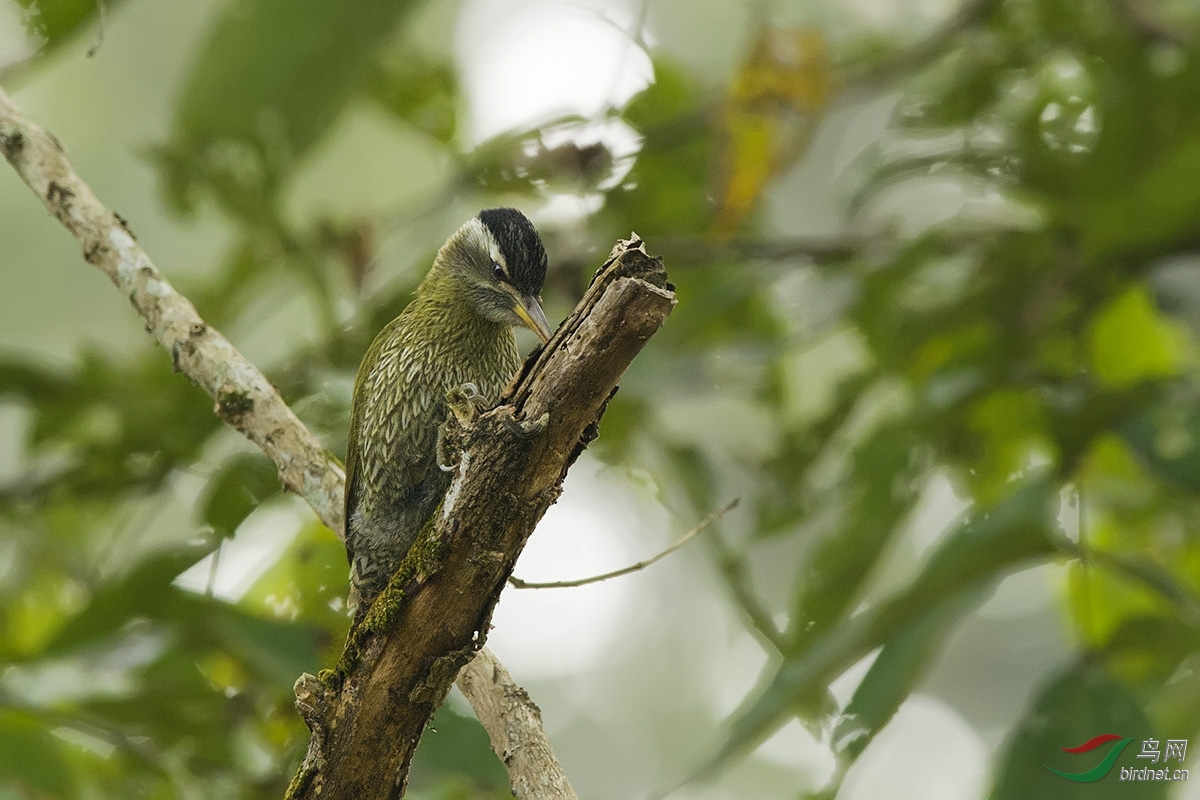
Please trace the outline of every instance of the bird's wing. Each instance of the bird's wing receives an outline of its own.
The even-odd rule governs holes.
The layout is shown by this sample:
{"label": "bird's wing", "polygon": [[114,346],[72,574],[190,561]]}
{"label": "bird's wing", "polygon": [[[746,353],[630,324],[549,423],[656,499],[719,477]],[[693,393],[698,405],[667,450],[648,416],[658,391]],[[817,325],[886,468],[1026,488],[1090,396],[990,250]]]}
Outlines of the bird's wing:
{"label": "bird's wing", "polygon": [[347,444],[345,464],[344,507],[344,524],[345,542],[348,561],[353,562],[351,521],[357,504],[359,488],[358,483],[358,434],[356,421],[352,412]]}
{"label": "bird's wing", "polygon": [[[426,385],[427,377],[420,371],[420,365],[402,345],[406,338],[402,333],[385,329],[368,349],[356,377],[350,428],[347,441],[345,507],[347,555],[352,562],[355,537],[352,521],[367,488],[379,489],[386,480],[389,506],[402,507],[417,493],[435,468],[435,448],[438,424],[429,424],[436,392]],[[402,315],[389,325],[404,325],[406,318]]]}
{"label": "bird's wing", "polygon": [[351,422],[348,434],[346,459],[345,460],[344,519],[345,542],[348,561],[353,562],[353,537],[352,522],[354,511],[357,506],[360,491],[359,468],[359,444],[358,419],[355,413],[358,399],[358,380],[355,381],[354,400],[352,407]]}
{"label": "bird's wing", "polygon": [[377,385],[381,376],[377,375],[380,359],[385,356],[386,342],[385,332],[399,321],[394,320],[375,337],[364,356],[355,377],[345,466],[344,514],[345,538],[348,559],[353,562],[354,533],[352,522],[361,497],[363,478],[362,452],[363,436],[361,429],[369,414],[375,410],[372,406],[381,387]]}

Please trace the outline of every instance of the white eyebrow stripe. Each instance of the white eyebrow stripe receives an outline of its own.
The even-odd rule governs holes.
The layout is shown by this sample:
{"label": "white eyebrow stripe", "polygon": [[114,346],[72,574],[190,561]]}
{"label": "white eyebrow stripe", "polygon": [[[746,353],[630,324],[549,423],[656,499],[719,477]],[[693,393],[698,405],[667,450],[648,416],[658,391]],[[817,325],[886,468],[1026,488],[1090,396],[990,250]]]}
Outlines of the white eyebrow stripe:
{"label": "white eyebrow stripe", "polygon": [[480,225],[487,239],[489,254],[493,262],[499,265],[506,276],[508,276],[509,272],[506,260],[499,246],[491,232],[486,225]]}

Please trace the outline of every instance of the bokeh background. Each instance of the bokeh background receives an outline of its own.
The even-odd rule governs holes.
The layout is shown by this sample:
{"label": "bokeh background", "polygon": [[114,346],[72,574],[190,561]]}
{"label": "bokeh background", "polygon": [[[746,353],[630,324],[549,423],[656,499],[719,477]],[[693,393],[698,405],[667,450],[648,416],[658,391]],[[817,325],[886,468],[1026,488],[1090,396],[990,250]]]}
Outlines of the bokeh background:
{"label": "bokeh background", "polygon": [[[542,708],[549,735],[581,798],[768,798],[1200,798],[1200,775],[1188,782],[1067,781],[1045,768],[1083,773],[1103,756],[1062,752],[1104,732],[1132,739],[1116,767],[1164,766],[1138,757],[1146,740],[1190,740],[1200,726],[1200,358],[1200,9],[1185,0],[463,0],[192,0],[0,0],[0,82],[27,114],[56,134],[100,199],[123,216],[170,280],[270,378],[334,453],[343,453],[353,370],[374,333],[404,306],[444,237],[483,206],[518,205],[540,225],[552,259],[544,299],[552,322],[564,317],[615,240],[635,230],[667,264],[680,305],[625,377],[595,443],[530,541],[515,574],[528,581],[579,578],[648,558],[733,499],[740,504],[676,554],[636,575],[578,589],[505,591],[489,643]],[[308,738],[291,704],[294,677],[332,664],[346,631],[344,550],[299,499],[281,495],[269,461],[211,415],[209,401],[172,368],[122,299],[5,166],[0,186],[0,798],[280,798]],[[417,751],[412,798],[507,797],[504,775],[463,698],[452,696]],[[718,759],[721,769],[679,785]],[[1200,752],[1165,765],[1189,769]]]}

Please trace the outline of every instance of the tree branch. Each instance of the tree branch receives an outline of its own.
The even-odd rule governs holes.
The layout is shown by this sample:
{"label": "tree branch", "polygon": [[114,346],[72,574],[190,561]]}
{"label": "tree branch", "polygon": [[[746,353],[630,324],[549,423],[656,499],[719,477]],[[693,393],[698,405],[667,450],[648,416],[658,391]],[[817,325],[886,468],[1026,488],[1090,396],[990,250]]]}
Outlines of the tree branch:
{"label": "tree branch", "polygon": [[455,683],[468,699],[484,727],[488,731],[493,751],[506,766],[514,795],[521,800],[578,800],[568,781],[543,730],[540,711],[525,691],[513,682],[511,676],[490,650],[483,648],[459,673]]}
{"label": "tree branch", "polygon": [[294,414],[268,380],[222,334],[207,325],[190,302],[165,280],[121,217],[105,208],[72,168],[62,144],[54,136],[22,115],[0,88],[0,151],[25,183],[38,195],[49,212],[73,234],[82,246],[84,259],[104,272],[141,315],[149,331],[171,355],[174,368],[184,373],[215,401],[214,412],[260,448],[277,465],[281,483],[288,490],[304,498],[327,526],[341,537],[343,529],[342,493],[345,475],[340,464]]}

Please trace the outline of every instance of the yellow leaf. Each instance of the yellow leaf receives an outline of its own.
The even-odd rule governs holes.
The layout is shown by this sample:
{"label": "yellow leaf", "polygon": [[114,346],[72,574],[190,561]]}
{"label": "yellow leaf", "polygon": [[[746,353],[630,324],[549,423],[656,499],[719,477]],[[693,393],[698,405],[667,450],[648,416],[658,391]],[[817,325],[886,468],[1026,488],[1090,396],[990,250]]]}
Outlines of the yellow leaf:
{"label": "yellow leaf", "polygon": [[769,181],[794,164],[806,150],[821,112],[828,102],[831,84],[828,53],[823,33],[811,27],[792,30],[766,28],[760,32],[747,58],[735,76],[718,116],[718,150],[716,172],[717,217],[714,229],[723,236],[737,229],[751,212]]}

